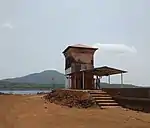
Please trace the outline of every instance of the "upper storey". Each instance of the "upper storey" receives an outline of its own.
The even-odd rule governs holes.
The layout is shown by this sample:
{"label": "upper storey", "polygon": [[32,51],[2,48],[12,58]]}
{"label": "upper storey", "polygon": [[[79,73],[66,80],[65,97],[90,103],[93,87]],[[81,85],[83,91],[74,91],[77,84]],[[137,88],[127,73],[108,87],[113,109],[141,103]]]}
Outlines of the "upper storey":
{"label": "upper storey", "polygon": [[95,52],[97,49],[98,48],[94,48],[86,45],[79,44],[75,44],[77,45],[68,46],[63,52],[66,62],[65,60],[66,65],[65,63],[65,69],[67,69],[71,67],[74,68],[72,67],[77,67],[77,65],[80,65],[81,68],[81,65],[87,65],[92,66],[94,65],[93,61],[94,63],[94,57],[93,57]]}

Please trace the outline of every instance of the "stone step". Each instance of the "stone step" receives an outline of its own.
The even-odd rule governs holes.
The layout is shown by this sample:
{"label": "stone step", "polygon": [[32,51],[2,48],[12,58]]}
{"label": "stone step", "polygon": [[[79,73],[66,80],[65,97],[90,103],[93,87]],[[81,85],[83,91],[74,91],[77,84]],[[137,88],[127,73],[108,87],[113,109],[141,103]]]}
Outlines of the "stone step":
{"label": "stone step", "polygon": [[98,96],[96,97],[92,97],[93,99],[98,100],[111,100],[113,98],[109,96]]}
{"label": "stone step", "polygon": [[106,94],[108,93],[101,90],[97,90],[93,91],[95,90],[89,92],[90,94],[97,104],[98,105],[102,108],[114,108],[119,106],[118,103],[114,102],[116,101],[114,100],[113,99],[109,94]]}
{"label": "stone step", "polygon": [[96,100],[96,103],[117,103],[113,100]]}
{"label": "stone step", "polygon": [[97,92],[91,91],[90,94],[108,94],[106,92],[102,91]]}
{"label": "stone step", "polygon": [[96,103],[100,106],[118,106],[118,103]]}
{"label": "stone step", "polygon": [[110,95],[108,94],[91,94],[92,97],[110,97]]}
{"label": "stone step", "polygon": [[118,108],[122,108],[119,106],[101,106],[102,109],[111,109]]}

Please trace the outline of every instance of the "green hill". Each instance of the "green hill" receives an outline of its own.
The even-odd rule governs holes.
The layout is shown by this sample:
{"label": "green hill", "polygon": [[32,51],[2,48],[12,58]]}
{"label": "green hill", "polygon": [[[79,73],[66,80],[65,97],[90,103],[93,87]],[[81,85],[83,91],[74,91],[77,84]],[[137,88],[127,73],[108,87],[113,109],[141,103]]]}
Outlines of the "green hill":
{"label": "green hill", "polygon": [[64,84],[65,82],[65,78],[64,74],[61,73],[55,70],[48,70],[38,73],[31,74],[21,77],[9,79],[2,80],[5,82],[16,83],[23,83],[38,84]]}
{"label": "green hill", "polygon": [[12,78],[8,79],[0,80],[0,89],[35,89],[35,88],[39,89],[43,88],[41,89],[56,88],[64,88],[65,86],[65,78],[64,74],[61,73],[55,70],[45,70],[47,71],[42,71],[44,72],[30,74],[22,77]]}

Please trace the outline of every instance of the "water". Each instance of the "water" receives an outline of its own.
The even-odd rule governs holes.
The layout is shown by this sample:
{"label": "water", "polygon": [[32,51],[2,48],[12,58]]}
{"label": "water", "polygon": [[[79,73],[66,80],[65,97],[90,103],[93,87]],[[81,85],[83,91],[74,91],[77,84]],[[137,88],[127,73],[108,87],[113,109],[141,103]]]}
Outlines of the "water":
{"label": "water", "polygon": [[5,90],[1,91],[0,89],[0,92],[7,94],[37,94],[39,92],[46,92],[44,93],[49,92],[51,91],[49,90],[23,90],[25,91],[21,90]]}

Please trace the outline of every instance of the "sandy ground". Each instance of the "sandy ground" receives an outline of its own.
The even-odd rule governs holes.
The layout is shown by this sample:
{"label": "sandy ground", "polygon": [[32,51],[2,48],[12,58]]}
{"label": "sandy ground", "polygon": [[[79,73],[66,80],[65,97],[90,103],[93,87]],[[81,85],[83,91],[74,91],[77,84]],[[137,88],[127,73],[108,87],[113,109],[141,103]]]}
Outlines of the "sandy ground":
{"label": "sandy ground", "polygon": [[12,95],[1,95],[0,98],[0,128],[32,128],[30,127],[39,128],[92,128],[125,128],[150,128],[150,114],[128,110],[128,111],[121,108],[116,108],[104,109],[102,110],[97,108],[93,109],[81,109],[62,107],[54,104],[48,103],[45,102],[41,97],[42,96],[34,96],[28,95],[24,96]]}

